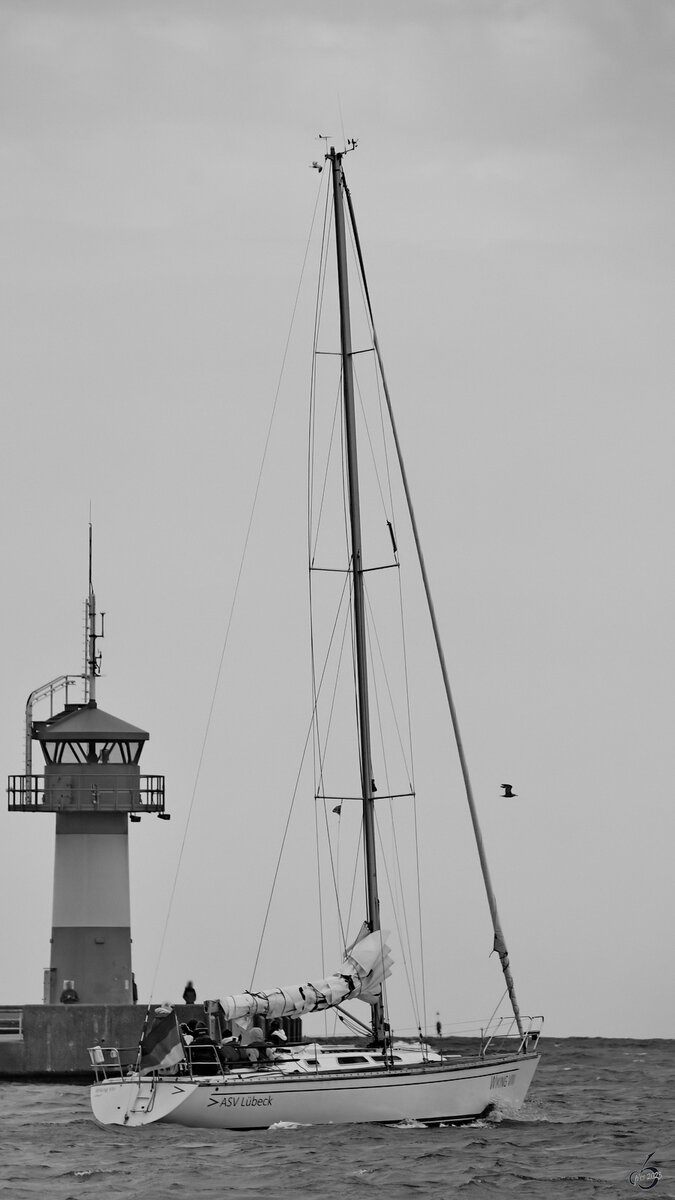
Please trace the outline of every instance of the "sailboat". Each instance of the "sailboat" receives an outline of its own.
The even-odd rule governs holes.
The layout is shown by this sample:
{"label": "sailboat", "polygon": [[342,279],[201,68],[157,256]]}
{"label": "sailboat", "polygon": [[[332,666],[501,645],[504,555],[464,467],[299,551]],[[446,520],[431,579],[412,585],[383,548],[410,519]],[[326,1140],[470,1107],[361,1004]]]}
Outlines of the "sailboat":
{"label": "sailboat", "polygon": [[[264,1129],[279,1123],[314,1124],[419,1121],[427,1124],[458,1123],[477,1119],[503,1103],[516,1107],[524,1101],[539,1062],[538,1047],[542,1018],[523,1017],[518,1006],[505,938],[499,918],[416,523],[374,325],[353,206],[344,171],[344,157],[356,144],[352,141],[342,152],[326,145],[325,163],[331,184],[325,203],[334,231],[340,338],[340,418],[348,510],[345,520],[354,683],[365,902],[362,927],[351,943],[343,942],[343,960],[335,972],[300,984],[228,995],[204,1005],[204,1021],[209,1037],[187,1044],[173,1011],[156,1010],[146,1028],[135,1060],[124,1065],[119,1048],[96,1046],[89,1051],[97,1079],[90,1090],[93,1114],[100,1123],[135,1127],[160,1122],[194,1127],[236,1130]],[[425,1036],[398,1038],[390,1025],[386,993],[394,967],[381,915],[376,806],[380,801],[373,776],[373,728],[366,588],[357,443],[357,400],[354,377],[347,238],[351,239],[399,468],[453,730],[494,933],[493,949],[499,956],[512,1012],[506,1028],[486,1028],[467,1052],[449,1053]],[[319,1012],[348,1013],[344,1006],[358,998],[370,1009],[370,1024],[356,1021],[368,1035],[359,1044],[292,1040],[302,1016]],[[227,1056],[223,1051],[237,1031],[250,1046]],[[268,1035],[274,1021],[283,1038],[272,1048]],[[247,1037],[253,1028],[260,1030],[257,1043]]]}

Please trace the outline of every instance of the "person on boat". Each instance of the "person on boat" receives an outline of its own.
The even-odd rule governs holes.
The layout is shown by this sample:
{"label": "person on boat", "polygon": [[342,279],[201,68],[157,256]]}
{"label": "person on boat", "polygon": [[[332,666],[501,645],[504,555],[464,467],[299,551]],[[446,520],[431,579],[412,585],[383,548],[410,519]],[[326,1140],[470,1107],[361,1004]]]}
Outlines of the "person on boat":
{"label": "person on boat", "polygon": [[197,1074],[206,1075],[219,1074],[221,1070],[221,1062],[216,1042],[210,1037],[207,1027],[203,1022],[190,1022],[193,1026],[193,1039],[190,1045],[190,1050],[189,1054],[191,1063]]}
{"label": "person on boat", "polygon": [[226,1028],[218,1045],[218,1051],[220,1059],[226,1069],[228,1069],[231,1063],[246,1063],[250,1061],[242,1051],[238,1041],[233,1035],[231,1029]]}
{"label": "person on boat", "polygon": [[187,1005],[191,1005],[196,1003],[197,995],[193,982],[188,979],[183,994],[183,1002]]}
{"label": "person on boat", "polygon": [[64,987],[60,997],[59,1002],[64,1004],[75,1003],[79,1003],[79,997],[74,986],[74,981],[70,980],[66,980],[64,983]]}
{"label": "person on boat", "polygon": [[250,1062],[254,1064],[259,1064],[268,1061],[274,1061],[275,1053],[274,1045],[266,1041],[263,1032],[260,1028],[254,1027],[246,1032],[242,1038],[242,1047]]}
{"label": "person on boat", "polygon": [[267,1034],[269,1042],[274,1046],[278,1047],[287,1042],[287,1037],[280,1018],[275,1018],[269,1027]]}

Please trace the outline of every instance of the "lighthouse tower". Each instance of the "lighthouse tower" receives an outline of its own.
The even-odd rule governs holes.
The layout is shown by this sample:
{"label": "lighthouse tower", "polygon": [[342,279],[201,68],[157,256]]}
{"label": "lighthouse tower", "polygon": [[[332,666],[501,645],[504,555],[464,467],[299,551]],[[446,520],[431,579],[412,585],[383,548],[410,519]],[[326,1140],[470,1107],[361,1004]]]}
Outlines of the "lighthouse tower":
{"label": "lighthouse tower", "polygon": [[[32,693],[27,706],[25,776],[9,776],[9,810],[56,814],[55,856],[50,970],[45,981],[45,1003],[73,1000],[90,1004],[133,1004],[134,998],[131,946],[128,837],[129,821],[138,822],[143,814],[154,813],[164,820],[164,776],[141,776],[139,761],[149,733],[98,708],[95,685],[101,669],[97,641],[103,634],[103,613],[98,633],[96,603],[92,582],[90,529],[89,554],[89,591],[86,607],[86,646],[84,675],[60,677]],[[64,710],[37,722],[32,717],[34,703],[49,696],[53,710],[55,693],[64,688],[66,700]],[[38,742],[44,759],[44,776],[32,774],[32,742]],[[79,679],[84,681],[84,700],[74,703],[68,702],[69,691]]]}

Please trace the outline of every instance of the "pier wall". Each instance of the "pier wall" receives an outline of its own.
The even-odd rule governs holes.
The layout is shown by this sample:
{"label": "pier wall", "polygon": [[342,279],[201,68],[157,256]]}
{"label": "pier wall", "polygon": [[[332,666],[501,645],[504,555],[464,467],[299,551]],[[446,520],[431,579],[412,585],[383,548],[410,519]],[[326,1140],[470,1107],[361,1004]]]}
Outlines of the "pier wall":
{"label": "pier wall", "polygon": [[[87,1048],[98,1043],[128,1051],[127,1055],[122,1054],[122,1061],[128,1061],[135,1056],[146,1013],[146,1005],[97,1005],[73,1004],[40,1005],[0,1007],[0,1079],[11,1080],[28,1079],[41,1080],[72,1077],[73,1081],[89,1081],[93,1076]],[[203,1006],[175,1005],[179,1021],[203,1017]]]}

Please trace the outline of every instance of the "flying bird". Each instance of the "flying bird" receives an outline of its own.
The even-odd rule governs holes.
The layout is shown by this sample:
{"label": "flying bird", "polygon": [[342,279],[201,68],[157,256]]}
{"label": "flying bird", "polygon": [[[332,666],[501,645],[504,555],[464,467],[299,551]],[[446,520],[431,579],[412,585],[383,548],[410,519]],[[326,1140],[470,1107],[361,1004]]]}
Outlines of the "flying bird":
{"label": "flying bird", "polygon": [[518,795],[512,791],[512,785],[508,784],[502,784],[501,786],[503,790],[503,798],[514,798]]}

